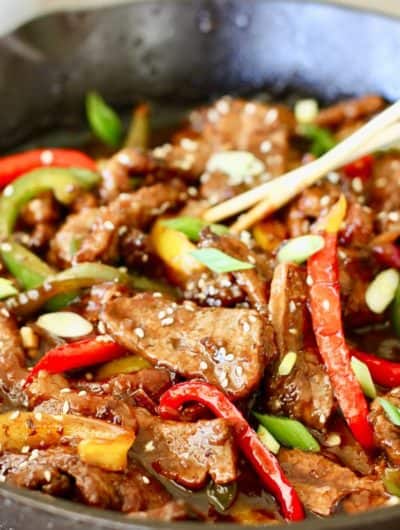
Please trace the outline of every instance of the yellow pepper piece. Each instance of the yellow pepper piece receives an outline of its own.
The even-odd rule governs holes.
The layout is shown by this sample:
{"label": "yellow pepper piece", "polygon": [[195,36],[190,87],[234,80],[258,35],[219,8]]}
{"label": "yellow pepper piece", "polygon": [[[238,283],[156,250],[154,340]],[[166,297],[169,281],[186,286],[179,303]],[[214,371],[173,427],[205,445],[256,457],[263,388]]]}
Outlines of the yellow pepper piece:
{"label": "yellow pepper piece", "polygon": [[90,451],[91,446],[89,442],[93,442],[96,447],[100,444],[107,448],[102,457],[99,451],[97,454],[96,465],[105,469],[116,470],[123,470],[127,463],[127,453],[135,439],[135,433],[121,427],[98,420],[72,415],[53,415],[44,413],[22,412],[15,411],[0,415],[0,443],[3,450],[14,451],[20,451],[25,447],[36,449],[58,445],[63,442],[74,446],[78,445],[78,452],[84,461],[91,463],[95,460]]}
{"label": "yellow pepper piece", "polygon": [[261,222],[256,225],[253,230],[253,235],[256,241],[261,248],[267,251],[273,252],[286,238],[287,236],[286,228],[283,224],[276,220],[270,220]]}
{"label": "yellow pepper piece", "polygon": [[155,251],[177,277],[178,281],[183,280],[195,273],[202,272],[206,268],[189,253],[196,250],[196,246],[182,233],[164,225],[160,218],[154,225],[151,235]]}
{"label": "yellow pepper piece", "polygon": [[325,220],[325,231],[328,233],[337,233],[340,229],[342,223],[345,217],[347,208],[347,202],[345,197],[342,193],[339,199],[333,206],[329,212]]}
{"label": "yellow pepper piece", "polygon": [[141,370],[152,366],[148,361],[143,358],[136,355],[132,355],[111,361],[101,366],[97,371],[96,375],[96,379],[99,380],[105,379],[120,374],[124,374],[136,372]]}

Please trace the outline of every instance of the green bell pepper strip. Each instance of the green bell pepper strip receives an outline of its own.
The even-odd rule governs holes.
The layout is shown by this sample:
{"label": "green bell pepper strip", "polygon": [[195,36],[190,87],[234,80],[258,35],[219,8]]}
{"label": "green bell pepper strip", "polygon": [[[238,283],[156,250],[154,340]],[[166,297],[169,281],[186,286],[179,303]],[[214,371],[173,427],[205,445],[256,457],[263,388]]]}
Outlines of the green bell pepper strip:
{"label": "green bell pepper strip", "polygon": [[[8,240],[0,245],[0,255],[3,262],[6,267],[24,289],[34,289],[42,285],[47,278],[56,274],[56,271],[49,266],[38,257],[23,246],[12,240]],[[77,291],[73,293],[63,294],[54,298],[47,303],[46,308],[50,311],[54,311],[68,305],[78,295]]]}
{"label": "green bell pepper strip", "polygon": [[45,304],[55,296],[68,293],[71,297],[71,292],[90,287],[99,283],[108,282],[130,283],[131,279],[127,274],[113,267],[97,263],[83,263],[46,279],[43,285],[20,294],[7,300],[5,306],[18,317],[27,317],[35,313]]}
{"label": "green bell pepper strip", "polygon": [[97,173],[84,169],[41,168],[23,175],[11,184],[5,188],[3,194],[0,199],[0,237],[5,238],[9,236],[12,232],[19,214],[23,206],[32,199],[44,192],[49,191],[53,192],[57,200],[64,204],[69,204],[76,196],[78,189],[90,189],[101,179]]}

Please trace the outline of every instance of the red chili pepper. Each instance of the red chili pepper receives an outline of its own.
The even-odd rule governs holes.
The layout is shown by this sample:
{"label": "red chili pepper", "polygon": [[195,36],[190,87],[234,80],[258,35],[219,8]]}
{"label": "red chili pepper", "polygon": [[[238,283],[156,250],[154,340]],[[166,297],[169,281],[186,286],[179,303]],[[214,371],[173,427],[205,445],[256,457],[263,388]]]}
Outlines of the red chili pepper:
{"label": "red chili pepper", "polygon": [[400,248],[394,243],[388,242],[386,243],[378,244],[372,247],[372,249],[375,255],[377,260],[383,265],[400,269]]}
{"label": "red chili pepper", "polygon": [[92,338],[62,345],[47,352],[34,367],[27,380],[28,384],[37,375],[39,371],[44,370],[50,373],[58,373],[102,363],[121,357],[126,351],[122,346],[112,341],[105,341]]}
{"label": "red chili pepper", "polygon": [[373,380],[380,385],[391,388],[400,386],[400,363],[387,360],[372,354],[368,354],[351,348],[351,354],[366,364],[370,371]]}
{"label": "red chili pepper", "polygon": [[96,164],[91,158],[77,150],[63,149],[58,148],[56,149],[38,149],[8,156],[0,159],[0,188],[4,187],[21,175],[37,168],[49,166],[67,168],[71,167],[82,168],[96,171]]}
{"label": "red chili pepper", "polygon": [[343,167],[343,171],[346,176],[350,178],[355,178],[357,177],[363,180],[366,180],[370,178],[372,173],[374,158],[372,155],[366,155],[348,164]]}
{"label": "red chili pepper", "polygon": [[368,419],[368,408],[366,400],[351,367],[351,355],[344,336],[341,314],[339,275],[337,253],[337,233],[345,213],[346,204],[343,196],[328,216],[325,234],[325,247],[309,258],[307,267],[311,285],[310,292],[311,311],[313,327],[319,350],[331,381],[334,393],[344,416],[354,436],[364,448],[369,449],[373,447],[373,432]]}
{"label": "red chili pepper", "polygon": [[278,499],[285,517],[290,521],[298,521],[304,519],[304,511],[298,496],[296,492],[285,476],[277,460],[260,441],[257,435],[239,411],[220,390],[207,383],[198,381],[191,381],[178,384],[166,391],[160,398],[159,414],[164,419],[176,419],[181,406],[189,402],[197,402],[206,406],[217,416],[227,419],[233,428],[236,441],[247,458],[251,463],[263,483]]}

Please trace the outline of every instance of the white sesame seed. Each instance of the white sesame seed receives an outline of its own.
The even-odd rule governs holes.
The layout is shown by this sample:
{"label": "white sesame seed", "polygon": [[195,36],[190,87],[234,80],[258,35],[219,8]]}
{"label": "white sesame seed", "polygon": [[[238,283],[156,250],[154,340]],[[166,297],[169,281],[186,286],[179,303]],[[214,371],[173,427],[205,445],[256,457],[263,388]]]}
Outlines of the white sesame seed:
{"label": "white sesame seed", "polygon": [[208,368],[208,364],[204,361],[201,361],[199,365],[199,368],[202,370],[206,370]]}
{"label": "white sesame seed", "polygon": [[161,298],[162,296],[163,295],[159,292],[154,292],[153,295],[154,298]]}
{"label": "white sesame seed", "polygon": [[180,143],[183,149],[184,149],[188,151],[196,151],[198,148],[198,142],[194,141],[189,138],[182,138]]}
{"label": "white sesame seed", "polygon": [[275,108],[270,108],[266,113],[264,118],[264,122],[267,124],[271,124],[272,123],[277,119],[278,115],[278,110]]}
{"label": "white sesame seed", "polygon": [[150,484],[150,479],[148,477],[144,476],[142,478],[143,483],[148,484]]}
{"label": "white sesame seed", "polygon": [[257,317],[256,319],[255,315],[250,315],[249,314],[248,319],[251,323],[255,323],[257,321]]}
{"label": "white sesame seed", "polygon": [[234,359],[234,355],[231,353],[230,353],[226,355],[226,360],[229,361],[233,361]]}
{"label": "white sesame seed", "polygon": [[173,324],[174,320],[172,317],[168,317],[161,320],[161,326],[165,327]]}
{"label": "white sesame seed", "polygon": [[395,211],[391,211],[393,212],[389,212],[387,216],[388,220],[393,221],[391,222],[396,222],[400,220],[400,216],[399,212]]}
{"label": "white sesame seed", "polygon": [[375,185],[377,188],[381,188],[385,187],[387,183],[387,179],[386,179],[382,177],[376,180]]}
{"label": "white sesame seed", "polygon": [[358,177],[354,177],[352,181],[352,187],[355,192],[360,193],[363,191],[363,184],[362,180]]}
{"label": "white sesame seed", "polygon": [[253,115],[256,111],[256,106],[253,102],[249,102],[245,104],[244,109],[244,113],[249,115]]}
{"label": "white sesame seed", "polygon": [[34,289],[27,291],[27,296],[32,300],[38,300],[40,295],[38,290],[37,289]]}
{"label": "white sesame seed", "polygon": [[87,391],[83,390],[82,390],[78,392],[78,396],[85,397],[83,396],[87,396]]}
{"label": "white sesame seed", "polygon": [[60,391],[61,394],[66,394],[71,393],[71,389],[69,388],[62,388]]}
{"label": "white sesame seed", "polygon": [[320,205],[323,207],[328,206],[330,202],[330,198],[329,195],[325,195],[321,197],[320,201]]}
{"label": "white sesame seed", "polygon": [[6,252],[10,252],[12,249],[11,245],[8,243],[3,243],[1,246],[2,251]]}
{"label": "white sesame seed", "polygon": [[26,445],[21,448],[21,452],[22,454],[26,454],[29,453],[30,450],[30,446],[28,445]]}
{"label": "white sesame seed", "polygon": [[293,335],[297,335],[298,334],[298,330],[295,328],[290,328],[289,327],[288,332]]}
{"label": "white sesame seed", "polygon": [[296,311],[296,303],[292,300],[290,300],[289,305],[289,312],[292,313]]}
{"label": "white sesame seed", "polygon": [[106,220],[103,225],[103,226],[105,229],[110,231],[114,230],[115,226],[110,220]]}
{"label": "white sesame seed", "polygon": [[52,477],[52,475],[50,471],[51,470],[45,470],[44,475],[45,480],[48,482],[50,482]]}
{"label": "white sesame seed", "polygon": [[19,303],[23,305],[29,302],[28,296],[24,293],[23,293],[18,296]]}
{"label": "white sesame seed", "polygon": [[154,450],[155,448],[153,440],[151,440],[146,443],[144,448],[145,450],[145,452],[150,452]]}
{"label": "white sesame seed", "polygon": [[142,328],[135,328],[134,331],[135,335],[139,338],[144,338],[144,332]]}
{"label": "white sesame seed", "polygon": [[14,420],[18,418],[20,414],[20,411],[18,410],[14,411],[10,414],[10,420]]}
{"label": "white sesame seed", "polygon": [[308,286],[312,286],[313,284],[313,280],[311,276],[309,275],[307,275],[306,279],[306,283]]}
{"label": "white sesame seed", "polygon": [[324,441],[324,445],[328,447],[332,447],[339,446],[341,443],[341,438],[339,434],[335,433],[330,433]]}
{"label": "white sesame seed", "polygon": [[322,301],[322,306],[325,311],[328,311],[330,308],[330,304],[329,300],[326,299]]}
{"label": "white sesame seed", "polygon": [[3,316],[7,318],[11,316],[10,315],[9,311],[5,308],[1,308],[0,312]]}
{"label": "white sesame seed", "polygon": [[34,418],[38,421],[42,421],[43,417],[42,413],[41,412],[38,412],[34,413]]}
{"label": "white sesame seed", "polygon": [[266,153],[270,152],[272,148],[272,144],[271,141],[267,140],[264,140],[260,145],[260,150],[262,153]]}
{"label": "white sesame seed", "polygon": [[54,157],[53,152],[49,150],[44,150],[41,154],[40,156],[41,162],[44,165],[49,165],[53,163]]}
{"label": "white sesame seed", "polygon": [[250,331],[251,327],[249,323],[247,322],[243,322],[243,332],[248,333]]}
{"label": "white sesame seed", "polygon": [[339,182],[340,178],[340,177],[339,173],[332,171],[327,174],[327,178],[332,184],[336,184]]}
{"label": "white sesame seed", "polygon": [[0,475],[0,482],[3,483],[6,481],[6,477],[4,475]]}
{"label": "white sesame seed", "polygon": [[243,375],[243,370],[242,366],[236,366],[234,370],[237,376],[240,377]]}
{"label": "white sesame seed", "polygon": [[14,191],[14,187],[12,185],[8,185],[3,191],[3,195],[6,197],[10,196],[12,195]]}
{"label": "white sesame seed", "polygon": [[229,102],[226,99],[222,99],[218,101],[217,100],[216,107],[219,113],[223,114],[227,114],[229,112],[230,106]]}
{"label": "white sesame seed", "polygon": [[166,312],[168,315],[172,315],[174,313],[174,309],[172,307],[168,307],[166,310]]}
{"label": "white sesame seed", "polygon": [[62,408],[62,412],[64,415],[68,414],[68,413],[70,409],[70,405],[68,401],[65,401]]}

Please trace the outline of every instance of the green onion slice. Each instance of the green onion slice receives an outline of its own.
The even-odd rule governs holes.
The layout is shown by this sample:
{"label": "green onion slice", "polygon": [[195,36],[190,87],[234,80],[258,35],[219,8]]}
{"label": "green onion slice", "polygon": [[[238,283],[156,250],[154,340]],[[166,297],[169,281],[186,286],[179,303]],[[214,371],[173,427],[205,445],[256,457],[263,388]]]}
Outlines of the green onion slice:
{"label": "green onion slice", "polygon": [[286,263],[288,262],[300,264],[307,260],[311,256],[320,250],[324,247],[324,237],[317,235],[307,235],[294,238],[283,244],[278,253],[277,258],[280,263]]}
{"label": "green onion slice", "polygon": [[378,314],[383,313],[395,297],[399,282],[400,277],[398,271],[395,269],[391,268],[383,271],[378,274],[368,287],[365,296],[366,304],[371,311]]}
{"label": "green onion slice", "polygon": [[397,288],[396,292],[391,308],[391,317],[392,325],[395,333],[399,338],[400,336],[400,283]]}
{"label": "green onion slice", "polygon": [[384,398],[379,398],[379,402],[384,410],[388,419],[392,422],[395,426],[400,427],[400,409],[394,405],[388,400]]}
{"label": "green onion slice", "polygon": [[297,359],[297,354],[294,352],[288,352],[283,358],[278,368],[278,375],[282,376],[286,376],[290,374],[294,367],[296,363]]}
{"label": "green onion slice", "polygon": [[332,134],[328,129],[317,126],[313,124],[308,123],[304,123],[299,126],[299,130],[300,134],[311,141],[310,151],[314,156],[319,157],[321,156],[333,148],[337,144],[336,140]]}
{"label": "green onion slice", "polygon": [[259,425],[258,429],[257,430],[257,434],[261,441],[267,448],[268,450],[274,454],[278,454],[278,453],[280,449],[280,445],[278,442],[263,425]]}
{"label": "green onion slice", "polygon": [[400,497],[400,469],[387,468],[384,472],[383,477],[383,482],[386,489],[390,494]]}
{"label": "green onion slice", "polygon": [[96,92],[89,92],[86,97],[86,112],[88,121],[93,132],[100,140],[111,147],[115,148],[119,146],[122,137],[123,129],[122,123],[119,117],[112,108],[108,106],[102,97]]}
{"label": "green onion slice", "polygon": [[366,396],[372,399],[376,399],[377,393],[376,388],[370,373],[368,366],[363,362],[353,356],[351,359],[351,363],[352,369],[363,391]]}
{"label": "green onion slice", "polygon": [[183,233],[185,235],[192,241],[197,242],[200,238],[200,233],[202,229],[208,226],[210,227],[212,231],[218,235],[224,234],[228,232],[228,228],[226,226],[219,224],[209,224],[202,220],[198,218],[186,216],[182,216],[176,218],[163,221],[163,224],[169,228],[176,230]]}
{"label": "green onion slice", "polygon": [[215,248],[206,248],[202,249],[198,249],[190,253],[194,257],[200,262],[216,273],[224,273],[245,270],[254,268],[254,265],[250,263],[238,260],[227,254]]}
{"label": "green onion slice", "polygon": [[293,448],[297,448],[304,451],[313,452],[318,452],[320,449],[320,445],[305,426],[296,420],[284,417],[280,417],[253,412],[253,414],[258,420],[278,442],[287,447]]}
{"label": "green onion slice", "polygon": [[10,280],[4,278],[0,278],[0,299],[4,299],[14,295],[18,294],[18,291]]}

